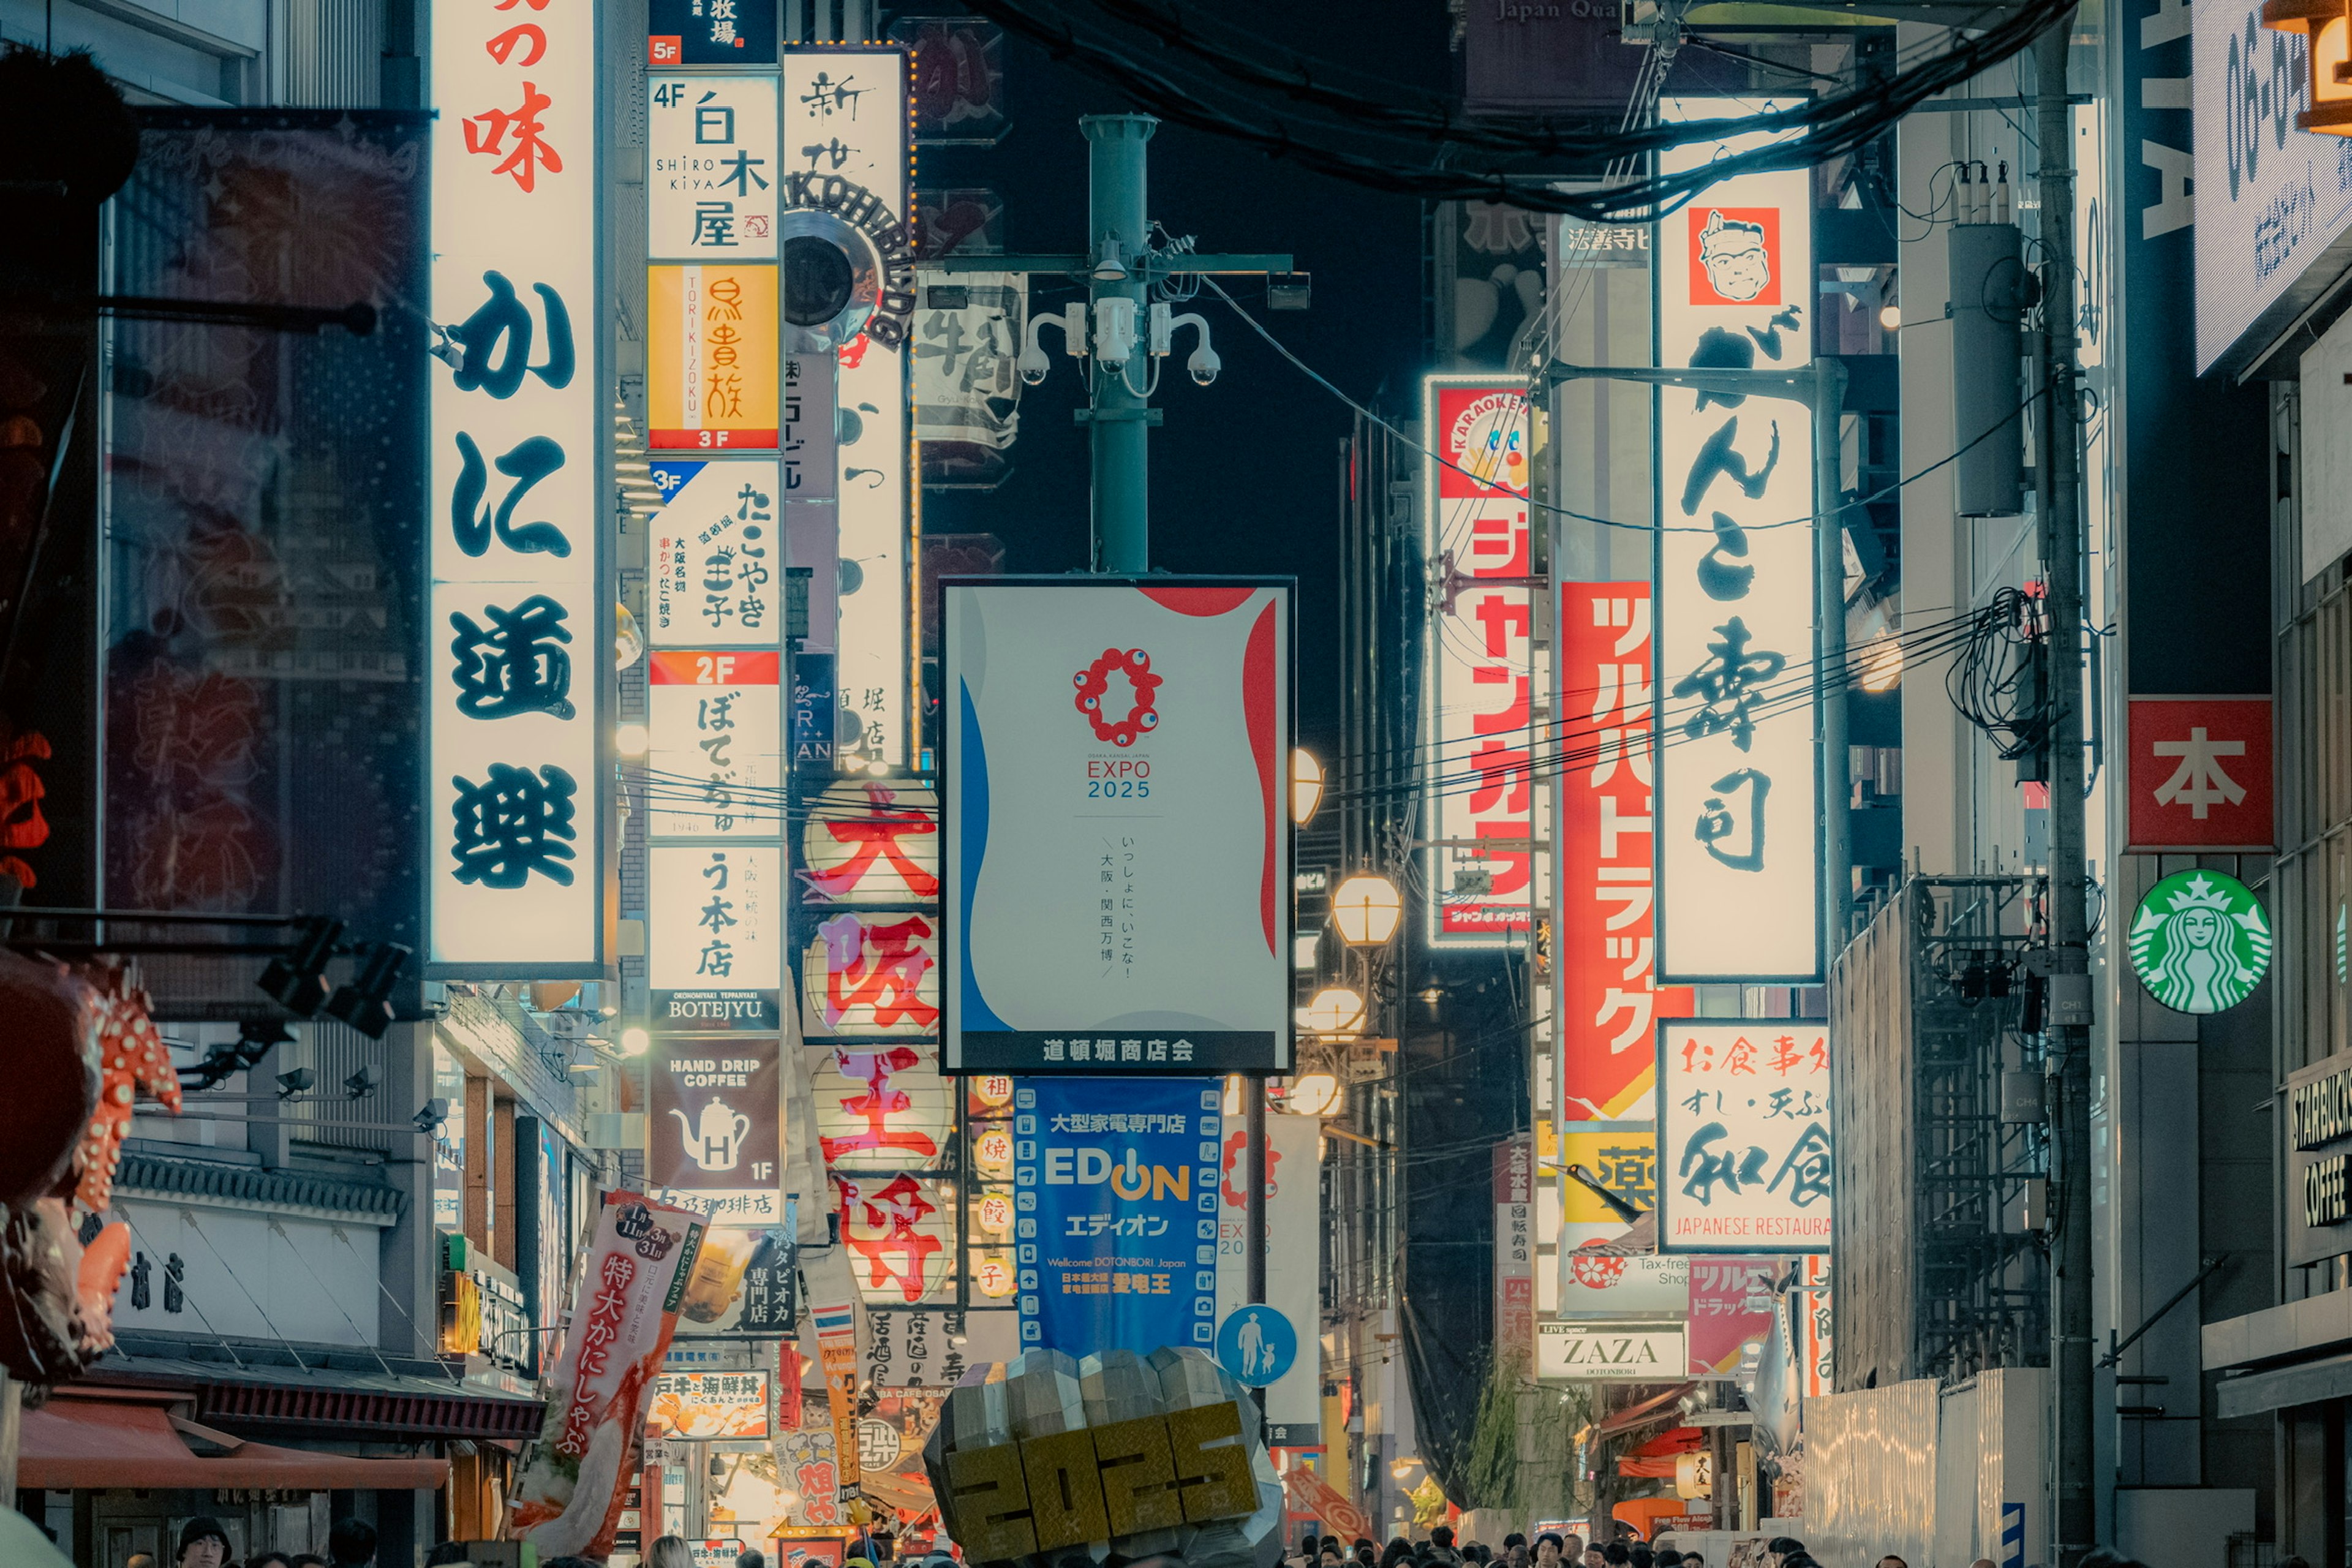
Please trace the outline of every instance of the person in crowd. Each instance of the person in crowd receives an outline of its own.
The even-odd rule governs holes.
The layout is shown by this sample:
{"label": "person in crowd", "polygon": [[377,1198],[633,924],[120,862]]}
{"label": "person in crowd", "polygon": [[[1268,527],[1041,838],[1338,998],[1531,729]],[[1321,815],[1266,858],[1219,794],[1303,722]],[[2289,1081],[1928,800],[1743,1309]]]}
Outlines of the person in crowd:
{"label": "person in crowd", "polygon": [[229,1557],[231,1543],[224,1528],[217,1520],[209,1516],[198,1516],[189,1520],[182,1530],[174,1560],[175,1568],[223,1568]]}
{"label": "person in crowd", "polygon": [[1346,1560],[1342,1555],[1335,1538],[1325,1538],[1318,1553],[1318,1562],[1321,1568],[1340,1568]]}
{"label": "person in crowd", "polygon": [[1559,1568],[1564,1557],[1565,1544],[1562,1536],[1556,1532],[1545,1531],[1538,1535],[1533,1544],[1532,1552],[1533,1568]]}
{"label": "person in crowd", "polygon": [[1909,1568],[1906,1560],[1895,1554],[1890,1553],[1881,1556],[1876,1568]]}
{"label": "person in crowd", "polygon": [[156,1560],[153,1554],[142,1552],[134,1552],[125,1560],[124,1568],[156,1568]]}
{"label": "person in crowd", "polygon": [[1630,1548],[1624,1540],[1612,1541],[1603,1551],[1604,1561],[1613,1568],[1631,1568],[1632,1561]]}
{"label": "person in crowd", "polygon": [[1528,1541],[1523,1533],[1514,1531],[1506,1535],[1503,1542],[1503,1556],[1509,1568],[1529,1568],[1530,1555]]}
{"label": "person in crowd", "polygon": [[1681,1568],[1685,1561],[1683,1552],[1674,1546],[1666,1545],[1657,1549],[1654,1560],[1654,1568]]}
{"label": "person in crowd", "polygon": [[1594,1542],[1587,1546],[1582,1556],[1583,1568],[1608,1568],[1608,1562],[1605,1550],[1600,1543]]}
{"label": "person in crowd", "polygon": [[1377,1568],[1395,1568],[1398,1563],[1411,1561],[1414,1555],[1412,1544],[1403,1537],[1391,1538],[1381,1555]]}
{"label": "person in crowd", "polygon": [[1379,1548],[1369,1539],[1359,1537],[1354,1545],[1352,1560],[1362,1568],[1377,1568]]}
{"label": "person in crowd", "polygon": [[280,1551],[269,1550],[247,1560],[242,1568],[291,1568],[291,1560],[288,1554]]}
{"label": "person in crowd", "polygon": [[739,1553],[735,1568],[766,1568],[764,1553],[755,1549],[746,1548]]}
{"label": "person in crowd", "polygon": [[1646,1542],[1637,1540],[1627,1543],[1633,1568],[1653,1568],[1654,1559],[1653,1548]]}
{"label": "person in crowd", "polygon": [[1431,1554],[1436,1561],[1449,1568],[1459,1568],[1464,1560],[1456,1548],[1454,1532],[1450,1526],[1441,1524],[1433,1528],[1430,1537]]}
{"label": "person in crowd", "polygon": [[1561,1562],[1571,1568],[1580,1563],[1587,1549],[1582,1537],[1571,1532],[1561,1538],[1560,1553]]}
{"label": "person in crowd", "polygon": [[373,1525],[359,1518],[346,1518],[337,1521],[329,1532],[328,1555],[333,1568],[371,1568],[376,1558],[378,1533]]}
{"label": "person in crowd", "polygon": [[314,1553],[304,1552],[297,1554],[291,1561],[290,1568],[331,1568],[325,1558]]}
{"label": "person in crowd", "polygon": [[1784,1568],[1789,1559],[1805,1552],[1803,1544],[1795,1539],[1783,1536],[1772,1538],[1766,1542],[1766,1568]]}
{"label": "person in crowd", "polygon": [[646,1555],[642,1568],[694,1568],[691,1551],[683,1538],[673,1535],[664,1535],[655,1540]]}

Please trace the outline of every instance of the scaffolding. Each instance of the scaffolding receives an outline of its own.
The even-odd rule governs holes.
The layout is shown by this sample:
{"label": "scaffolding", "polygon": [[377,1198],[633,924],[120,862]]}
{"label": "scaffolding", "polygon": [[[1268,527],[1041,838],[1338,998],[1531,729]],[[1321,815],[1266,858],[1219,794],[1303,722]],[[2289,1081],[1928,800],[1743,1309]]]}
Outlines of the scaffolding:
{"label": "scaffolding", "polygon": [[1835,1251],[1836,1384],[1840,1390],[1929,1376],[1951,1384],[1990,1368],[2048,1364],[2049,1270],[2035,1213],[2049,1172],[2047,1130],[2040,1096],[2044,1067],[2029,955],[2037,950],[2047,882],[2038,878],[1913,878],[1903,885],[1833,966],[1831,989],[1838,1217]]}

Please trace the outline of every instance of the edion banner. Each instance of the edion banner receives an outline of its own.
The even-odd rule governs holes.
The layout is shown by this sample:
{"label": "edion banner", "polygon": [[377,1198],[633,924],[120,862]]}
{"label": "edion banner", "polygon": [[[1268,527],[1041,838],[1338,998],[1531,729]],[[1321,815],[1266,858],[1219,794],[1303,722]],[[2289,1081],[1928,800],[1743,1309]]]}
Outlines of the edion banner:
{"label": "edion banner", "polygon": [[1102,1076],[1286,1070],[1291,1047],[1289,755],[1292,662],[1289,583],[1261,579],[1000,578],[944,580],[945,621],[944,1069],[950,1073],[1083,1073]]}

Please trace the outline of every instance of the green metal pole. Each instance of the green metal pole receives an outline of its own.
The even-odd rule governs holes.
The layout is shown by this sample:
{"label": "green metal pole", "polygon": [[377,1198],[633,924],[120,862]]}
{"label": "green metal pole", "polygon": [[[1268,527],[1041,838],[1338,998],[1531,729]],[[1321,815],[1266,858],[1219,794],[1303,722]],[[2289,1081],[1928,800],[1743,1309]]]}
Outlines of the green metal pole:
{"label": "green metal pole", "polygon": [[1146,145],[1159,121],[1144,115],[1087,116],[1079,121],[1089,144],[1089,265],[1098,274],[1115,249],[1124,275],[1109,280],[1097,275],[1088,286],[1097,334],[1104,324],[1103,300],[1132,301],[1132,346],[1123,370],[1107,369],[1098,351],[1089,361],[1094,570],[1130,575],[1149,571],[1147,401],[1132,388],[1149,384],[1148,304],[1141,260],[1150,247],[1146,207]]}

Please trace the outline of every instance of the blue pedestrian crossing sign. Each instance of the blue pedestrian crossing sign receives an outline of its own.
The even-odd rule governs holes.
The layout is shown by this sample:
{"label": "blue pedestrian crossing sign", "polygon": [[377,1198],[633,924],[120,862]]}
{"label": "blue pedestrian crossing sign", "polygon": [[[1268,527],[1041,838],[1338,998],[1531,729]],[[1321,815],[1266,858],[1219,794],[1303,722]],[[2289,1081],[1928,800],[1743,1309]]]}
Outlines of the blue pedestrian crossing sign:
{"label": "blue pedestrian crossing sign", "polygon": [[1295,1329],[1283,1314],[1268,1305],[1252,1304],[1238,1308],[1224,1320],[1216,1336],[1215,1352],[1218,1363],[1245,1386],[1265,1386],[1276,1381],[1289,1370],[1297,1357],[1298,1341]]}

